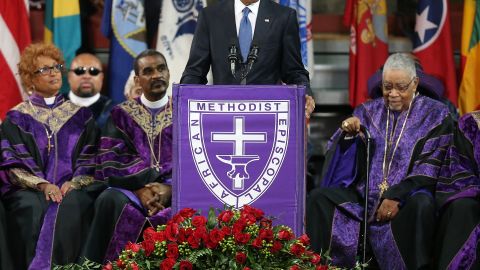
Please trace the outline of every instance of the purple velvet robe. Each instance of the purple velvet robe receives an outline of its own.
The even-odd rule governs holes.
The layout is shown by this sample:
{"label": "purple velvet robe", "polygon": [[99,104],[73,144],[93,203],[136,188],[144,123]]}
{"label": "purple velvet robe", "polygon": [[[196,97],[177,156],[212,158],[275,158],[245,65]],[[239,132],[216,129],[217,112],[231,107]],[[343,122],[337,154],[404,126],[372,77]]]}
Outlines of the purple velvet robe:
{"label": "purple velvet robe", "polygon": [[[145,209],[133,192],[149,183],[156,182],[171,184],[172,162],[172,106],[171,101],[163,108],[154,114],[140,102],[140,98],[133,100],[129,100],[113,108],[111,112],[111,118],[108,122],[100,140],[100,147],[97,159],[98,168],[96,174],[97,178],[107,181],[110,187],[119,190],[129,198],[130,204],[125,205],[121,215],[116,223],[116,226],[107,249],[106,260],[113,260],[129,241],[135,242],[140,234],[145,224],[158,225],[165,223],[170,217],[170,208],[161,211],[152,217],[148,217]],[[152,156],[152,150],[159,161],[160,169],[154,168],[155,160]],[[149,138],[154,137],[152,146],[149,143]]]}
{"label": "purple velvet robe", "polygon": [[[19,190],[33,190],[37,182],[32,182],[31,186],[24,184],[33,179],[49,182],[59,187],[67,181],[77,182],[81,187],[92,183],[95,166],[95,160],[94,156],[96,149],[97,133],[94,119],[88,108],[83,108],[64,100],[63,96],[57,95],[53,105],[49,108],[41,96],[35,94],[30,97],[30,102],[24,101],[8,112],[6,120],[2,124],[1,139],[1,148],[2,160],[0,164],[2,170],[9,174],[9,179],[4,176],[1,191],[3,196],[7,196]],[[35,256],[28,269],[50,269],[54,242],[55,226],[57,222],[57,215],[58,209],[62,207],[62,203],[50,203],[46,211],[36,245]],[[48,149],[48,141],[46,128],[54,134],[50,142],[52,145],[49,153]],[[22,169],[20,173],[13,175],[12,172],[17,169]]]}
{"label": "purple velvet robe", "polygon": [[[381,269],[407,269],[393,235],[390,222],[375,222],[375,214],[381,200],[386,198],[398,200],[403,202],[411,195],[421,190],[433,193],[435,189],[436,181],[441,173],[441,167],[437,161],[444,159],[446,149],[452,140],[453,122],[446,107],[440,103],[429,98],[419,95],[413,101],[403,134],[399,141],[387,178],[389,187],[380,198],[379,184],[383,181],[383,164],[387,115],[387,109],[383,98],[374,99],[359,106],[355,109],[353,115],[359,118],[362,124],[370,131],[374,147],[371,154],[368,204],[369,228],[368,232],[370,244]],[[333,218],[330,248],[330,254],[334,263],[353,266],[359,241],[360,223],[363,219],[363,206],[357,203],[344,202],[336,207]],[[343,173],[336,174],[340,182],[330,180],[330,185],[343,187],[353,184],[360,195],[364,193],[364,182],[354,183],[355,173],[351,166],[343,165],[344,169],[352,173],[350,182]],[[401,128],[407,116],[407,111],[403,111],[397,117],[397,127],[394,132],[393,146],[400,136]],[[390,113],[389,134],[392,130],[394,115]],[[338,141],[339,131],[332,137],[332,141]],[[390,147],[389,156],[391,156],[394,147]],[[357,160],[357,166],[366,166]],[[348,147],[343,153],[349,153]]]}
{"label": "purple velvet robe", "polygon": [[[459,119],[458,128],[455,134],[454,142],[449,149],[448,154],[448,158],[445,164],[446,177],[441,178],[437,186],[437,199],[440,210],[440,229],[438,237],[438,244],[442,246],[442,251],[437,254],[439,262],[439,267],[443,269],[472,269],[474,262],[478,264],[480,260],[477,256],[478,244],[480,240],[480,199],[480,111],[476,111],[465,115]],[[467,199],[465,203],[474,204],[473,209],[464,204],[455,204],[463,199]],[[453,250],[455,252],[453,258],[451,255]],[[455,239],[448,239],[452,237]]]}

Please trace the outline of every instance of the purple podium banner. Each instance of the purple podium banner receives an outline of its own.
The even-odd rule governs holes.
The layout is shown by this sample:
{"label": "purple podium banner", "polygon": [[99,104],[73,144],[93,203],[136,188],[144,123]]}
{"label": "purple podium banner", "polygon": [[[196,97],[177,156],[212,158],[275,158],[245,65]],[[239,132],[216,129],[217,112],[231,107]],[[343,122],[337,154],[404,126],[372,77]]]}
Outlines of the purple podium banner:
{"label": "purple podium banner", "polygon": [[275,223],[290,226],[298,236],[303,232],[305,192],[305,109],[305,87],[275,85],[271,86],[233,86],[175,85],[173,91],[174,113],[174,138],[173,145],[174,157],[172,207],[175,212],[186,207],[201,209],[203,214],[207,214],[210,207],[222,209],[227,205],[240,208],[246,204],[262,209],[267,215],[276,217]]}

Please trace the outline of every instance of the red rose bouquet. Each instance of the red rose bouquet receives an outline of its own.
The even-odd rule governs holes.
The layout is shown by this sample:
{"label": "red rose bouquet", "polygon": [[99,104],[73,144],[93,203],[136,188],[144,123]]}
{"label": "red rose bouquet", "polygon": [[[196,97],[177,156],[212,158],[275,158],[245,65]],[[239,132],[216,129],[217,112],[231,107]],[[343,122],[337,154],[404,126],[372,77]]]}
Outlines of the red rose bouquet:
{"label": "red rose bouquet", "polygon": [[227,209],[221,212],[216,217],[215,212],[212,208],[207,218],[200,215],[196,210],[187,208],[182,210],[177,214],[165,225],[159,226],[155,229],[150,227],[145,230],[143,236],[143,243],[129,243],[121,253],[117,261],[106,264],[103,269],[107,270],[112,269],[159,269],[163,270],[176,269],[186,270],[193,269],[237,269],[241,270],[256,269],[336,269],[327,265],[325,259],[309,249],[309,238],[305,235],[296,238],[291,228],[284,226],[272,226],[272,220],[264,216],[263,211],[249,206],[245,206],[240,210]]}

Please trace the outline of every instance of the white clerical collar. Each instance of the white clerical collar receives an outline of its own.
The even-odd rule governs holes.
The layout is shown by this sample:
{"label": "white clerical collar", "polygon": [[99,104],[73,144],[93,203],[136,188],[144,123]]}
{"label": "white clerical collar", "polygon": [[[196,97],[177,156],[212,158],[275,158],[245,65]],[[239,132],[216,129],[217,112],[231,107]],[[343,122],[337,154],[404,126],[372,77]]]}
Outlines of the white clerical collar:
{"label": "white clerical collar", "polygon": [[151,109],[158,109],[163,107],[167,104],[168,100],[168,96],[166,93],[164,97],[159,100],[155,101],[150,101],[146,98],[144,94],[142,94],[140,98],[142,104]]}
{"label": "white clerical collar", "polygon": [[240,15],[240,19],[241,18],[243,10],[246,7],[248,7],[252,13],[253,14],[255,15],[255,18],[258,14],[260,0],[247,6],[243,4],[240,0],[235,0],[234,6],[235,14]]}
{"label": "white clerical collar", "polygon": [[46,104],[46,105],[50,105],[54,104],[56,97],[57,96],[54,96],[46,98],[44,96],[44,100]]}
{"label": "white clerical collar", "polygon": [[95,94],[94,96],[88,97],[80,97],[74,94],[73,91],[70,91],[69,94],[69,99],[75,104],[82,107],[88,107],[96,102],[100,99],[100,93]]}

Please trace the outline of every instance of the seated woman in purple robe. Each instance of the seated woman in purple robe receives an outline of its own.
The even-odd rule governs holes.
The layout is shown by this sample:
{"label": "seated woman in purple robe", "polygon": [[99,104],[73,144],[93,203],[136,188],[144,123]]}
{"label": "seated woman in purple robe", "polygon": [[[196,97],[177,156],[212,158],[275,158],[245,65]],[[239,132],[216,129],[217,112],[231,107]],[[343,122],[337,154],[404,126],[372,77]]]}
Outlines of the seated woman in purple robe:
{"label": "seated woman in purple robe", "polygon": [[[372,264],[378,263],[379,269],[427,269],[431,260],[434,233],[435,207],[433,195],[443,159],[453,131],[453,121],[446,106],[439,102],[420,94],[417,90],[419,83],[414,61],[409,55],[396,53],[388,58],[383,69],[381,86],[382,96],[366,102],[355,109],[352,117],[343,121],[339,130],[334,135],[329,150],[333,157],[328,157],[325,175],[322,186],[311,192],[307,204],[307,232],[311,238],[312,246],[318,251],[329,251],[335,265],[353,267],[358,253],[360,229],[363,222],[364,210],[365,170],[370,172],[367,216],[367,248]],[[369,130],[373,143],[370,158],[370,168],[365,168],[366,157],[356,155],[364,152],[359,134],[361,124]]]}
{"label": "seated woman in purple robe", "polygon": [[480,250],[478,246],[480,239],[480,110],[465,115],[460,118],[453,142],[448,152],[448,157],[445,163],[449,176],[439,179],[436,195],[439,211],[439,223],[436,240],[435,257],[435,269],[480,269]]}
{"label": "seated woman in purple robe", "polygon": [[1,193],[6,213],[7,229],[10,241],[8,245],[12,254],[14,269],[51,269],[53,265],[71,263],[76,261],[80,253],[93,213],[93,203],[99,186],[93,183],[95,164],[94,160],[97,140],[97,133],[95,123],[90,111],[65,100],[58,92],[62,84],[63,59],[61,51],[53,45],[39,44],[32,44],[24,50],[18,65],[20,77],[25,88],[29,93],[29,98],[9,111],[1,127],[1,152],[0,169],[6,173],[6,177],[2,177]]}

